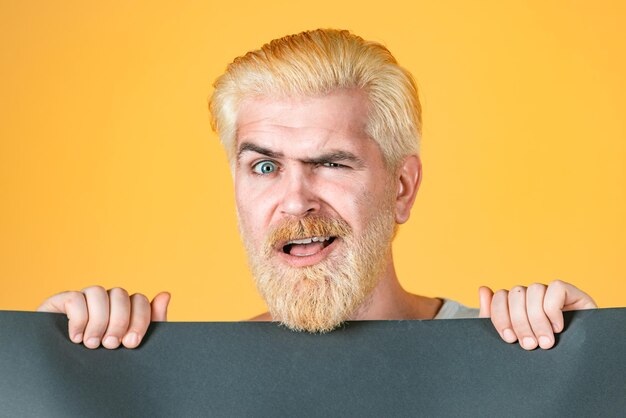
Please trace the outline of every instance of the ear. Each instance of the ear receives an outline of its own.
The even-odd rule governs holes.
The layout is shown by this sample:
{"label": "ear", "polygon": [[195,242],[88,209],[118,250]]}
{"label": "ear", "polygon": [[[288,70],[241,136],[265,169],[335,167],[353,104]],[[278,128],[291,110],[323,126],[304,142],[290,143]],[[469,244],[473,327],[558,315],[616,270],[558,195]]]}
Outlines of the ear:
{"label": "ear", "polygon": [[398,170],[396,175],[397,187],[397,191],[395,201],[395,219],[398,224],[404,224],[409,218],[411,209],[414,203],[421,180],[422,174],[422,167],[420,158],[416,155],[412,155],[405,158],[401,166]]}

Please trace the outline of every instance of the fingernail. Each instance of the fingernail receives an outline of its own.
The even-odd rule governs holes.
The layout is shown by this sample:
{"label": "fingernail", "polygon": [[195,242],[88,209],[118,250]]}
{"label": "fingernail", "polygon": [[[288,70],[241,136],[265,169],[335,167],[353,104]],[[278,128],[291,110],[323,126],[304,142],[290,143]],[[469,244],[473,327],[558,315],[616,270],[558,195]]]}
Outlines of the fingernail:
{"label": "fingernail", "polygon": [[80,343],[82,340],[83,335],[82,333],[78,333],[72,337],[72,341],[75,343]]}
{"label": "fingernail", "polygon": [[117,348],[119,345],[119,339],[113,336],[107,336],[103,341],[103,345],[107,348]]}
{"label": "fingernail", "polygon": [[556,323],[552,323],[552,327],[554,332],[556,333],[560,332],[561,328],[560,324]]}
{"label": "fingernail", "polygon": [[532,349],[536,348],[536,342],[534,338],[529,337],[525,337],[523,340],[523,346],[525,349],[532,350]]}
{"label": "fingernail", "polygon": [[539,339],[539,344],[541,348],[546,349],[551,347],[552,340],[549,337],[545,336],[540,336]]}
{"label": "fingernail", "polygon": [[130,333],[124,337],[124,345],[127,346],[136,346],[138,343],[138,336],[136,333],[132,332],[133,333]]}
{"label": "fingernail", "polygon": [[89,348],[95,348],[99,346],[100,342],[99,338],[95,337],[91,337],[93,338],[90,338],[85,341],[85,345]]}
{"label": "fingernail", "polygon": [[506,342],[511,343],[515,342],[517,338],[515,334],[514,334],[512,330],[507,328],[503,332],[503,336]]}

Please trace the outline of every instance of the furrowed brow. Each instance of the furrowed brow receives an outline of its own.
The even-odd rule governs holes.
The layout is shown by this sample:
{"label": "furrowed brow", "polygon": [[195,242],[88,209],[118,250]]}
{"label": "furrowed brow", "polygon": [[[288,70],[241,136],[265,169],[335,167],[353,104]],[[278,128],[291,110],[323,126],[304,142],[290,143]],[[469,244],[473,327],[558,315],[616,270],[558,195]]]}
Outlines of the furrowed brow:
{"label": "furrowed brow", "polygon": [[240,159],[242,154],[246,152],[253,152],[264,155],[271,158],[279,158],[283,157],[283,154],[278,152],[273,151],[267,148],[265,148],[249,142],[243,142],[240,146],[237,154],[237,158]]}
{"label": "furrowed brow", "polygon": [[357,165],[363,165],[363,160],[351,153],[346,151],[332,151],[313,158],[304,159],[303,162],[311,164],[321,164],[329,162],[350,162]]}

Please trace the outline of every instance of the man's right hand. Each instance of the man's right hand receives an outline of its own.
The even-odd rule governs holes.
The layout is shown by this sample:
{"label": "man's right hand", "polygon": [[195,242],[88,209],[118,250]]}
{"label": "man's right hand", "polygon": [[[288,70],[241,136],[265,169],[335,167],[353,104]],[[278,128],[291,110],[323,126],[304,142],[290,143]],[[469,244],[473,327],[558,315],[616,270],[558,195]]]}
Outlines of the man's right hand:
{"label": "man's right hand", "polygon": [[129,296],[127,291],[121,288],[114,288],[107,290],[100,286],[92,286],[79,291],[68,291],[57,294],[45,300],[37,310],[41,312],[65,313],[69,319],[68,328],[70,339],[75,343],[82,343],[90,349],[95,349],[102,344],[105,348],[114,349],[122,345],[127,348],[136,348],[144,336],[151,321],[166,321],[168,305],[171,297],[169,293],[162,292],[155,296],[151,303],[145,295],[137,293]]}

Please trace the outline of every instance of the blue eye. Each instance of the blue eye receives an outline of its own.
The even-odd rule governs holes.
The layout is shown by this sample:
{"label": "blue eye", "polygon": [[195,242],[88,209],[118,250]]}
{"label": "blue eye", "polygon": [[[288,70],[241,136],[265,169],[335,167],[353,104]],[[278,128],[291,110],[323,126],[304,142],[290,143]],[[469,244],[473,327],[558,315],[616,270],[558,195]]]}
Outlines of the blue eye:
{"label": "blue eye", "polygon": [[275,166],[277,165],[270,161],[263,161],[256,163],[253,167],[253,171],[258,174],[269,174],[275,171],[277,167]]}

